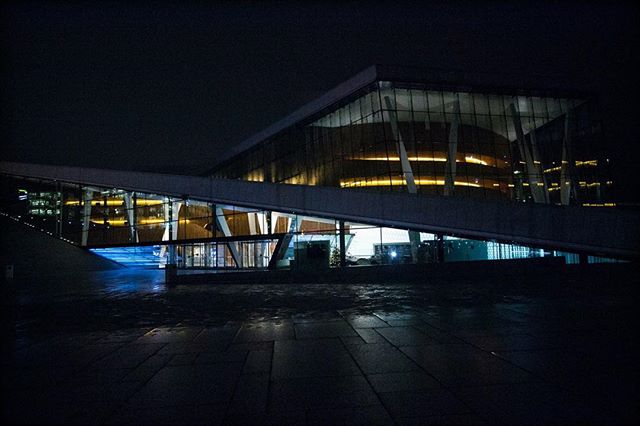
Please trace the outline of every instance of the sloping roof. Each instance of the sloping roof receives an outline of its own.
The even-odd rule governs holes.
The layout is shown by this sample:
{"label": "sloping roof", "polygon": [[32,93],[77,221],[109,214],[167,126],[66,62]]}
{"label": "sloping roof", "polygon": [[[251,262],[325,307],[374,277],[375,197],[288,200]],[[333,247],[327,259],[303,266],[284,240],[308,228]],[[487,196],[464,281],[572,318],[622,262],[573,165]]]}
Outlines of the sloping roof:
{"label": "sloping roof", "polygon": [[[260,142],[274,135],[296,123],[328,107],[355,92],[371,84],[377,80],[377,66],[374,65],[365,69],[348,80],[340,84],[320,97],[306,104],[297,110],[280,120],[245,140],[228,151],[219,159],[216,166],[250,148]],[[215,166],[212,170],[216,170]]]}
{"label": "sloping roof", "polygon": [[377,81],[387,81],[424,84],[435,89],[461,91],[471,91],[488,93],[537,96],[554,96],[588,98],[594,97],[592,95],[574,90],[554,88],[557,82],[548,77],[538,76],[528,76],[498,73],[483,73],[452,70],[386,65],[372,65],[330,90],[320,97],[306,104],[297,110],[233,147],[220,157],[214,167],[202,175],[209,175],[230,159],[291,126],[303,120],[307,119]]}
{"label": "sloping roof", "polygon": [[467,238],[487,239],[574,252],[587,252],[602,256],[640,258],[640,250],[637,243],[640,237],[639,212],[631,210],[531,204],[428,195],[417,196],[407,193],[362,191],[354,189],[241,181],[204,177],[73,167],[4,162],[0,162],[0,174],[52,180],[105,188],[114,188],[254,208],[351,221],[373,225],[449,234]]}

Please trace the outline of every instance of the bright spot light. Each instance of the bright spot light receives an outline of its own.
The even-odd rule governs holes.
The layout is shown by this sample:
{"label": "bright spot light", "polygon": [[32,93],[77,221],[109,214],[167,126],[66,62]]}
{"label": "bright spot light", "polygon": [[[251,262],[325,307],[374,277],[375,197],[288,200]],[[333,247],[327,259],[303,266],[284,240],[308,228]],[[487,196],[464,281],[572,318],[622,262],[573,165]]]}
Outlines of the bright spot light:
{"label": "bright spot light", "polygon": [[392,251],[390,254],[391,257],[394,258],[398,255],[397,254],[395,251]]}

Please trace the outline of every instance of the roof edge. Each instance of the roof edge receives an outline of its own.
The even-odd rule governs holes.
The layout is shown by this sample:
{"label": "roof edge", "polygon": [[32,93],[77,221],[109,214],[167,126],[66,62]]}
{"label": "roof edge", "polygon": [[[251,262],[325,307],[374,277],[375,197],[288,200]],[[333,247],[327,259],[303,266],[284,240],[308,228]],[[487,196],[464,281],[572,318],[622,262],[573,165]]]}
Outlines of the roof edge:
{"label": "roof edge", "polygon": [[253,146],[257,143],[312,115],[326,108],[345,97],[375,82],[378,78],[378,65],[373,65],[368,67],[349,79],[339,84],[318,98],[307,103],[290,114],[251,136],[229,150],[219,158],[214,167],[208,170],[205,174],[209,174],[219,166],[219,165]]}
{"label": "roof edge", "polygon": [[[256,145],[260,142],[301,121],[327,108],[363,88],[378,81],[412,82],[426,84],[441,88],[445,87],[454,90],[476,91],[489,93],[493,91],[497,93],[519,95],[548,96],[553,95],[558,96],[592,98],[593,94],[575,90],[552,88],[553,85],[543,84],[548,88],[540,88],[540,83],[536,84],[528,80],[526,76],[518,75],[517,84],[505,85],[504,80],[507,75],[513,78],[514,74],[498,73],[481,73],[482,77],[478,78],[478,73],[461,70],[430,68],[384,64],[376,64],[368,67],[349,79],[339,84],[321,96],[305,104],[293,112],[236,145],[221,155],[212,167],[201,175],[207,176],[211,174],[224,163]],[[537,76],[536,78],[547,80],[551,77]]]}

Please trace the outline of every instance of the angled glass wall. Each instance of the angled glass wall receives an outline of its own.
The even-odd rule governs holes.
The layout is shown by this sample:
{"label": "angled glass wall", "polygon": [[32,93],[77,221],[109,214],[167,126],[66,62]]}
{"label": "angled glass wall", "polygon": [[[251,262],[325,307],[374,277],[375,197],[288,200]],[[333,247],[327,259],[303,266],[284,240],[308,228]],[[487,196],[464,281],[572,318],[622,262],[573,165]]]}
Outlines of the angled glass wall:
{"label": "angled glass wall", "polygon": [[279,183],[383,190],[525,202],[611,206],[613,183],[609,177],[609,160],[606,155],[601,126],[593,103],[583,99],[433,90],[425,85],[387,82],[379,82],[308,120],[297,123],[220,165],[213,175],[227,178]]}
{"label": "angled glass wall", "polygon": [[[127,266],[148,267],[163,267],[168,263],[175,263],[181,268],[212,269],[278,269],[319,270],[332,267],[484,260],[501,260],[537,257],[563,256],[569,264],[580,260],[575,254],[552,251],[501,242],[466,239],[453,235],[436,234],[351,222],[341,222],[334,219],[222,204],[109,188],[90,187],[43,180],[23,179],[1,176],[2,190],[0,202],[0,212],[20,222]],[[588,262],[602,262],[611,260],[591,257]]]}

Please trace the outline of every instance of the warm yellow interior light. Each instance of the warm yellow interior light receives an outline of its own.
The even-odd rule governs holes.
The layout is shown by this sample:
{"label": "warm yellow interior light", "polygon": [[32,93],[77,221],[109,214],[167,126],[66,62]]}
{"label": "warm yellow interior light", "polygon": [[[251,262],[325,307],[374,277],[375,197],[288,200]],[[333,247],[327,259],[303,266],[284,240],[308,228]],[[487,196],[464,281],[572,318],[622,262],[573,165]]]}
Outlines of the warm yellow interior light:
{"label": "warm yellow interior light", "polygon": [[487,162],[473,157],[467,157],[469,156],[465,157],[465,162],[469,163],[478,164],[486,166],[489,164]]}
{"label": "warm yellow interior light", "polygon": [[[147,219],[139,219],[136,225],[143,225],[160,224],[165,223],[165,220],[161,218],[151,218]],[[129,223],[124,219],[108,219],[107,222],[109,225],[116,226],[123,226]],[[98,224],[104,224],[104,219],[91,219],[91,222]],[[182,220],[174,221],[180,224],[186,223],[190,223],[190,219]]]}
{"label": "warm yellow interior light", "polygon": [[[349,187],[365,187],[388,186],[396,185],[397,186],[406,185],[405,179],[371,179],[367,180],[359,179],[361,180],[347,181],[341,181],[340,186],[344,188]],[[444,180],[432,179],[415,179],[415,185],[432,186],[444,186]],[[480,188],[482,186],[476,183],[472,183],[461,181],[455,181],[454,186],[463,186]]]}
{"label": "warm yellow interior light", "polygon": [[[361,157],[352,157],[348,159],[352,160],[373,161],[386,161],[397,162],[401,159],[397,156],[363,156]],[[421,156],[409,156],[407,160],[414,162],[447,162],[447,157]],[[488,166],[489,164],[488,162],[471,156],[464,157],[464,161],[456,159],[457,164],[463,162]]]}
{"label": "warm yellow interior light", "polygon": [[[139,199],[135,201],[137,206],[146,206],[159,205],[163,203],[163,200]],[[124,199],[107,199],[107,206],[121,206],[125,204]],[[85,204],[78,200],[69,200],[65,202],[65,205],[82,205]],[[104,200],[100,199],[94,199],[90,202],[92,206],[104,205]]]}

